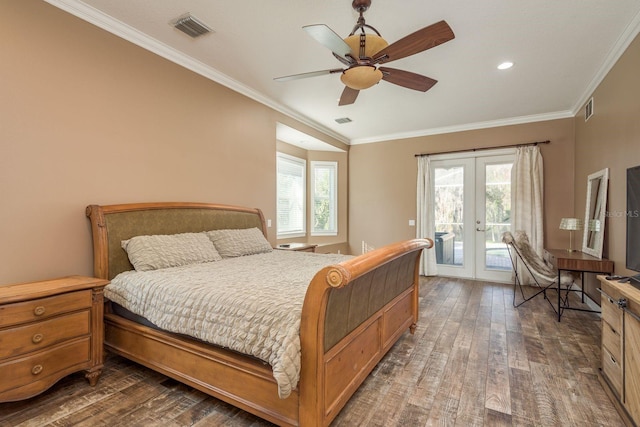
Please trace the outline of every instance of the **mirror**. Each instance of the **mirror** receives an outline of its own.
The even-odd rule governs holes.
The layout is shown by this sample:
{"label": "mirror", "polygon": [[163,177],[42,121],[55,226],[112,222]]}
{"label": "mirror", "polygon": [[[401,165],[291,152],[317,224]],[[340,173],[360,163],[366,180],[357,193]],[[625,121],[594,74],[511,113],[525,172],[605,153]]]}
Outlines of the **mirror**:
{"label": "mirror", "polygon": [[586,204],[583,239],[582,252],[589,254],[598,258],[602,258],[603,240],[605,228],[605,219],[607,198],[608,176],[609,168],[605,168],[588,176]]}

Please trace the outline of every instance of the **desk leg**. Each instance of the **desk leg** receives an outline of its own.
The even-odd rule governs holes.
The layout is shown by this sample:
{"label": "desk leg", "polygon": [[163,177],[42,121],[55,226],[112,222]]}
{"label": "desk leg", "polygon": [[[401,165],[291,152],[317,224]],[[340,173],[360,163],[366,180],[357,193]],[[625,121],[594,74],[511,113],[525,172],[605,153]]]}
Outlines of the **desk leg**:
{"label": "desk leg", "polygon": [[560,281],[561,274],[561,270],[558,269],[557,289],[558,297],[558,322],[562,321],[561,320],[562,311],[561,306],[561,279]]}

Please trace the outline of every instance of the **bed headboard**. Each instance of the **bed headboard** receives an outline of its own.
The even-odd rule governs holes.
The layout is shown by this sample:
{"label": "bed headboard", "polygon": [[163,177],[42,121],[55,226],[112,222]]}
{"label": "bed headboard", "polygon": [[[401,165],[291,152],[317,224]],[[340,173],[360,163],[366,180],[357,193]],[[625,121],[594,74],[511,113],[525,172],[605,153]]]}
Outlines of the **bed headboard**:
{"label": "bed headboard", "polygon": [[94,256],[94,275],[99,278],[110,280],[121,272],[134,269],[121,245],[121,241],[135,236],[144,235],[173,234],[191,232],[199,232],[220,229],[237,229],[258,227],[267,237],[264,217],[260,209],[217,204],[197,203],[159,202],[161,203],[145,203],[110,205],[106,206],[91,205],[86,208],[86,214],[91,220]]}

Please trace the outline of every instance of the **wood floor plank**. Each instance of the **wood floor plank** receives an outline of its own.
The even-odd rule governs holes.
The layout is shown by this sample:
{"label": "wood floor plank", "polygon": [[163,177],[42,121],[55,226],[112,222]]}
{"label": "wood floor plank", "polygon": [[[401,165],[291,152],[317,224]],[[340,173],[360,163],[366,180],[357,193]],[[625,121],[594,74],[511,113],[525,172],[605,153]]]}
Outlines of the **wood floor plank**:
{"label": "wood floor plank", "polygon": [[[462,388],[456,420],[459,425],[468,426],[481,426],[484,424],[485,402],[485,387],[487,376],[489,351],[490,327],[477,320],[481,313],[480,311],[476,311],[476,320],[469,352],[468,362],[462,380]],[[481,299],[482,293],[480,293],[477,300],[479,308]]]}
{"label": "wood floor plank", "polygon": [[[429,425],[476,426],[593,426],[622,427],[623,423],[597,379],[600,356],[600,319],[594,314],[567,310],[559,323],[549,303],[540,295],[518,308],[512,307],[513,287],[508,285],[438,277],[421,279],[419,323],[414,335],[406,333],[378,365],[334,420],[331,426],[425,426]],[[24,401],[0,404],[0,427],[110,426],[119,427],[192,426],[267,427],[271,424],[234,407],[111,353],[107,353],[104,371],[96,387],[90,387],[81,373],[70,375],[39,396]],[[572,296],[571,305],[580,305],[579,299]]]}
{"label": "wood floor plank", "polygon": [[489,368],[487,374],[485,407],[493,411],[511,415],[511,406],[508,363],[506,343],[506,329],[503,324],[496,323],[492,323],[489,344],[490,349],[488,363]]}
{"label": "wood floor plank", "polygon": [[508,367],[521,370],[529,370],[529,360],[523,335],[507,329],[506,334]]}
{"label": "wood floor plank", "polygon": [[532,398],[531,393],[533,385],[530,369],[524,370],[514,368],[510,368],[510,378],[512,409],[512,413],[514,419],[527,420],[533,423],[540,422],[540,418],[536,401]]}

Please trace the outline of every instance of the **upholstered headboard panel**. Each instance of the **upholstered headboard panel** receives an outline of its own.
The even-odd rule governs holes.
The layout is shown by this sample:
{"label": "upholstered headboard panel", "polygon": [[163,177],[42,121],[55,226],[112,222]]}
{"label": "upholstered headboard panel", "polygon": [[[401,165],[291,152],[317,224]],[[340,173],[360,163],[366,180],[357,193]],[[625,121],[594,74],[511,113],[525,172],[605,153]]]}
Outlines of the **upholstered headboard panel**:
{"label": "upholstered headboard panel", "polygon": [[237,229],[258,227],[266,235],[264,219],[261,210],[233,206],[199,203],[144,203],[136,204],[101,206],[95,205],[88,206],[86,212],[91,221],[92,227],[94,254],[94,274],[100,278],[111,279],[121,272],[133,269],[125,252],[121,246],[121,241],[135,236],[144,235],[173,234],[189,232],[198,232],[221,229]]}

